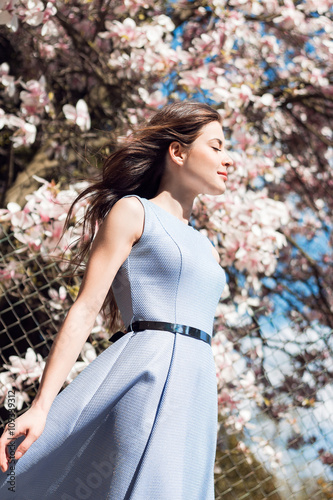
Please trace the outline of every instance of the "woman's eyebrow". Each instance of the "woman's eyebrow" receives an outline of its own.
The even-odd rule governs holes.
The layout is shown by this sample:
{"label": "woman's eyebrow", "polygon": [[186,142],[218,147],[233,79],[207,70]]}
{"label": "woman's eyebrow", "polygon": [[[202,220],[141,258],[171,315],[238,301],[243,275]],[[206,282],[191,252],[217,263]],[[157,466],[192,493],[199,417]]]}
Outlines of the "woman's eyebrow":
{"label": "woman's eyebrow", "polygon": [[224,143],[220,140],[222,139],[216,138],[210,140],[213,141],[215,140],[218,141],[218,142],[221,148],[223,144]]}

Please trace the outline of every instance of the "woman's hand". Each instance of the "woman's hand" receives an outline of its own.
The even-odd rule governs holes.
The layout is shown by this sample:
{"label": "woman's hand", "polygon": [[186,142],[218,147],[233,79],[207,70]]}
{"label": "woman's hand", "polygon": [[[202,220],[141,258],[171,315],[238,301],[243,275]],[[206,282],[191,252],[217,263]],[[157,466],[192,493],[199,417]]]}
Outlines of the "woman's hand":
{"label": "woman's hand", "polygon": [[[46,421],[47,413],[39,408],[30,407],[26,412],[15,419],[15,426],[8,428],[8,424],[6,425],[0,440],[0,466],[2,471],[4,472],[8,469],[8,465],[13,458],[18,459],[26,452],[31,445],[42,433],[44,429]],[[27,436],[22,442],[17,449],[14,457],[7,448],[13,439],[15,439],[23,435]]]}

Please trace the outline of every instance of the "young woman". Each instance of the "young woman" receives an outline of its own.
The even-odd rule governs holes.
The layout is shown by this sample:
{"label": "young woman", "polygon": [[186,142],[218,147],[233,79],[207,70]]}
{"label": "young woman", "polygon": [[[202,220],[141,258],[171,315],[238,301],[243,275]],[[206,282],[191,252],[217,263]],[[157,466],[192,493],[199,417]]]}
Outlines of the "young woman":
{"label": "young woman", "polygon": [[[83,196],[92,195],[85,221],[89,226],[90,239],[83,248],[79,260],[89,251],[89,257],[79,293],[53,343],[36,396],[30,408],[16,420],[14,436],[5,428],[0,440],[0,498],[23,500],[69,499],[119,500],[212,500],[214,496],[214,467],[217,427],[217,393],[214,361],[210,345],[215,311],[225,284],[225,274],[220,266],[218,253],[208,239],[188,223],[194,199],[198,194],[221,195],[226,189],[227,169],[233,163],[225,148],[220,115],[205,103],[181,102],[169,105],[158,111],[152,119],[106,160],[101,179],[80,195],[72,206]],[[127,331],[110,340],[116,340],[62,391],[58,393],[90,333],[100,309],[108,309],[111,329],[115,323],[119,309]],[[15,460],[9,461],[8,443],[15,439],[16,447]],[[96,220],[100,226],[95,236]],[[10,478],[15,488],[10,491]]]}

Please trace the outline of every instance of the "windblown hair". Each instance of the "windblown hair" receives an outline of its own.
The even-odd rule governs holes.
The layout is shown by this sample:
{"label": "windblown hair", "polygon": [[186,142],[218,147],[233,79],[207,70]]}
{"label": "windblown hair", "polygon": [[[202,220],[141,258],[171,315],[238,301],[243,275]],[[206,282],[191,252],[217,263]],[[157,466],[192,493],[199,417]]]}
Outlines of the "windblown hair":
{"label": "windblown hair", "polygon": [[[99,177],[87,188],[79,194],[72,204],[66,218],[61,238],[70,225],[74,207],[82,198],[91,197],[83,220],[82,237],[78,252],[70,261],[70,266],[81,267],[90,249],[97,229],[116,202],[125,195],[135,194],[148,199],[153,198],[157,193],[165,167],[166,155],[170,144],[174,141],[179,142],[183,147],[190,149],[191,145],[200,134],[201,128],[211,122],[217,121],[221,123],[221,115],[207,104],[191,101],[173,103],[165,106],[154,114],[148,122],[136,129],[127,140],[106,159]],[[111,286],[101,309],[102,316],[109,321],[108,326],[111,334],[121,318]]]}

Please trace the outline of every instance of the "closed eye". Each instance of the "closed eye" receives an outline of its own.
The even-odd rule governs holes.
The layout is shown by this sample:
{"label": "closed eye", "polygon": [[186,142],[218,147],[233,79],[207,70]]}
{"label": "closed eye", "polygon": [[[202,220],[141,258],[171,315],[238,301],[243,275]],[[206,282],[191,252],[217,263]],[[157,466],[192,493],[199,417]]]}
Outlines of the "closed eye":
{"label": "closed eye", "polygon": [[215,147],[211,147],[215,150],[221,152],[222,150]]}

